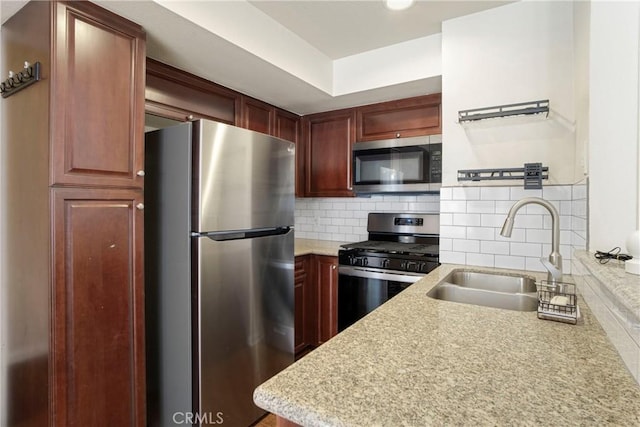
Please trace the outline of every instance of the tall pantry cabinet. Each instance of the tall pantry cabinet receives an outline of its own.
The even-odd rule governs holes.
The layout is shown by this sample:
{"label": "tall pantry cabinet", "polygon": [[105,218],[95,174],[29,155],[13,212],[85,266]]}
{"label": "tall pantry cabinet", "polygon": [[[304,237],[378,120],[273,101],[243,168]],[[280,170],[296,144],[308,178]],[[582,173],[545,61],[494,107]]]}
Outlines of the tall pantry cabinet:
{"label": "tall pantry cabinet", "polygon": [[2,26],[2,76],[12,69],[18,72],[24,62],[40,62],[42,80],[2,100],[1,231],[2,274],[0,288],[4,327],[3,372],[6,386],[5,401],[0,403],[0,426],[145,426],[143,234],[143,191],[145,36],[141,27],[88,2],[29,2]]}

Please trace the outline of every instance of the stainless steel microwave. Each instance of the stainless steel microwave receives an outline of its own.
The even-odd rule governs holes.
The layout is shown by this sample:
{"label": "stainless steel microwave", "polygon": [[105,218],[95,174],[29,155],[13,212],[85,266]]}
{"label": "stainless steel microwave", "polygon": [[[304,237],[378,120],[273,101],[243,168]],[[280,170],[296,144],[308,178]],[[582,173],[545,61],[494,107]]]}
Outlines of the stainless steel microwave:
{"label": "stainless steel microwave", "polygon": [[391,139],[366,142],[358,142],[353,145],[352,156],[353,188],[356,193],[363,194],[392,193],[411,193],[438,192],[441,186],[442,176],[442,148],[441,135]]}

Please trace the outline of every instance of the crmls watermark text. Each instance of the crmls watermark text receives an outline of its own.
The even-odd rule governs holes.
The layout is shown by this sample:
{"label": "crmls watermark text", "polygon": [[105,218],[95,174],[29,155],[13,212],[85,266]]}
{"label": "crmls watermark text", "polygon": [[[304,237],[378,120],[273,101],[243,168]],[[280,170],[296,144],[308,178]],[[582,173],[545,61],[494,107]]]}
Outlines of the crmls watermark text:
{"label": "crmls watermark text", "polygon": [[185,425],[216,425],[224,423],[223,414],[222,412],[217,412],[215,413],[211,412],[203,413],[181,412],[175,412],[173,415],[173,422],[178,425],[184,424]]}

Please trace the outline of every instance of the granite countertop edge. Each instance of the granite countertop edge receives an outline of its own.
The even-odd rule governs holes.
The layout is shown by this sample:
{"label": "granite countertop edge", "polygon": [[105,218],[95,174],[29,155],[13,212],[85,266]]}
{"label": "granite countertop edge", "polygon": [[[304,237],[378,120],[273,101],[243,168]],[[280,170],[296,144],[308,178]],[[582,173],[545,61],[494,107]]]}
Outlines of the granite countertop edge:
{"label": "granite countertop edge", "polygon": [[594,253],[586,251],[575,251],[574,256],[594,278],[598,279],[600,286],[605,290],[612,302],[634,316],[635,323],[640,323],[640,276],[631,274],[626,272],[624,266],[624,262],[612,261],[602,264],[594,257]]}

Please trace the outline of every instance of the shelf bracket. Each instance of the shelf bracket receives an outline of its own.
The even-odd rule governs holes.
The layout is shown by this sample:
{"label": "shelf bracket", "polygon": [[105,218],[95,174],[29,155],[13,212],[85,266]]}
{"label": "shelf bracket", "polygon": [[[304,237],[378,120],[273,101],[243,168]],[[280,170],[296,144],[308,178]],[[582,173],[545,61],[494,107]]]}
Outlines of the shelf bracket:
{"label": "shelf bracket", "polygon": [[542,179],[548,179],[548,172],[549,168],[539,163],[525,163],[523,168],[508,168],[480,169],[458,170],[458,181],[473,181],[475,182],[485,180],[511,180],[524,179],[524,189],[542,189]]}
{"label": "shelf bracket", "polygon": [[529,115],[545,113],[548,118],[549,110],[549,100],[541,100],[535,101],[502,105],[491,107],[479,108],[475,109],[461,110],[458,113],[458,119],[459,123],[474,121],[492,118],[506,117],[520,115]]}

